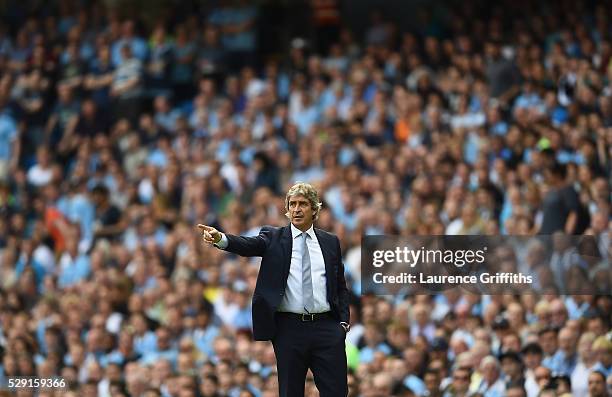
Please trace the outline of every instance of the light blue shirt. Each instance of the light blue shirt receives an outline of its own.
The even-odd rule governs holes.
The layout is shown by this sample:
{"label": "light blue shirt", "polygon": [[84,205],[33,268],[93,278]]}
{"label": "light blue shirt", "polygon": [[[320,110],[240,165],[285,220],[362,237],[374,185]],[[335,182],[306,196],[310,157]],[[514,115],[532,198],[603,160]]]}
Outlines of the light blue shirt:
{"label": "light blue shirt", "polygon": [[[122,61],[120,66],[115,71],[113,78],[113,86],[121,86],[133,79],[141,79],[143,71],[142,68],[142,62],[136,58],[132,58],[128,60]],[[135,86],[124,92],[118,95],[121,99],[125,99],[137,97],[142,94],[142,81],[140,81]]]}
{"label": "light blue shirt", "polygon": [[542,363],[542,365],[550,369],[554,373],[570,376],[576,366],[577,362],[577,353],[570,357],[567,356],[565,352],[561,350],[557,350],[557,352],[553,356],[545,358]]}
{"label": "light blue shirt", "polygon": [[0,112],[0,160],[8,161],[11,157],[12,153],[12,146],[15,141],[17,137],[17,127],[15,122],[13,118],[6,112]]}
{"label": "light blue shirt", "polygon": [[[233,25],[249,22],[254,22],[257,17],[257,9],[254,7],[246,7],[242,8],[222,8],[214,9],[208,18],[208,22],[221,28]],[[255,49],[256,45],[256,33],[254,28],[239,32],[223,34],[221,39],[224,47],[231,51],[251,51]]]}
{"label": "light blue shirt", "polygon": [[145,41],[140,38],[136,37],[129,40],[124,38],[118,40],[112,45],[111,52],[111,60],[114,66],[117,67],[121,65],[124,60],[121,54],[121,49],[126,45],[130,45],[133,55],[137,58],[142,61],[146,59],[148,49]]}
{"label": "light blue shirt", "polygon": [[392,351],[390,347],[385,343],[381,343],[374,347],[366,346],[361,349],[359,355],[359,359],[360,363],[369,363],[374,360],[374,356],[376,352],[382,352],[386,356],[390,355]]}
{"label": "light blue shirt", "polygon": [[420,378],[413,374],[410,374],[404,378],[403,383],[406,387],[410,388],[413,392],[420,396],[425,395],[427,389],[425,383]]}
{"label": "light blue shirt", "polygon": [[71,221],[80,225],[82,240],[91,240],[93,237],[93,229],[95,218],[95,209],[93,205],[86,195],[81,193],[77,193],[69,197],[63,196],[65,197],[60,198],[57,204],[59,210]]}
{"label": "light blue shirt", "polygon": [[89,257],[85,255],[80,255],[75,258],[73,258],[72,263],[62,269],[58,279],[58,284],[60,288],[68,287],[85,279],[89,276],[91,270],[90,265]]}
{"label": "light blue shirt", "polygon": [[145,355],[150,353],[156,351],[157,347],[157,341],[155,333],[151,331],[147,331],[144,335],[140,336],[135,336],[134,339],[133,345],[136,352],[142,355]]}
{"label": "light blue shirt", "polygon": [[37,261],[33,258],[30,258],[30,260],[23,255],[18,259],[15,269],[15,274],[17,278],[20,278],[27,265],[31,266],[33,268],[35,277],[36,284],[39,289],[42,285],[43,280],[46,274],[45,268]]}
{"label": "light blue shirt", "polygon": [[612,375],[612,366],[608,366],[607,369],[601,362],[597,362],[593,368],[594,369],[590,372],[596,371],[603,372],[601,373],[605,374],[606,378],[611,375]]}
{"label": "light blue shirt", "polygon": [[145,366],[153,365],[156,361],[162,360],[166,360],[170,362],[174,368],[176,368],[178,356],[178,350],[174,348],[172,348],[162,351],[156,351],[145,353],[139,361],[139,363]]}
{"label": "light blue shirt", "polygon": [[209,325],[206,329],[199,328],[194,330],[190,335],[192,338],[197,349],[209,357],[215,355],[213,345],[215,339],[219,334],[220,331],[218,327],[213,325]]}
{"label": "light blue shirt", "polygon": [[305,109],[304,109],[298,113],[294,116],[293,121],[296,124],[301,135],[307,135],[313,125],[317,122],[319,118],[319,114],[315,106],[311,106]]}
{"label": "light blue shirt", "polygon": [[157,113],[154,117],[155,122],[159,125],[166,130],[170,132],[176,132],[176,122],[182,115],[181,111],[177,109],[173,109],[165,113]]}
{"label": "light blue shirt", "polygon": [[483,379],[477,391],[483,395],[483,397],[502,397],[506,394],[506,389],[505,384],[502,378],[498,378],[494,384],[490,385]]}
{"label": "light blue shirt", "polygon": [[239,310],[234,317],[232,321],[233,326],[238,329],[252,329],[252,311],[250,306]]}
{"label": "light blue shirt", "polygon": [[121,365],[126,361],[126,357],[120,351],[116,349],[106,355],[104,360],[108,366],[108,364],[116,364]]}

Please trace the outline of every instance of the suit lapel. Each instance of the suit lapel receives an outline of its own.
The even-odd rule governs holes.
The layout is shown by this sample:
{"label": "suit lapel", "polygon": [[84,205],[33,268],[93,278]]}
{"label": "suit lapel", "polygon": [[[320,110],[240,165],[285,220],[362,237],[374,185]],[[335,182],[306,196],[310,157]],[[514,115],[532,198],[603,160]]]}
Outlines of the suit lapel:
{"label": "suit lapel", "polygon": [[290,226],[286,226],[283,230],[281,236],[281,245],[283,257],[283,261],[282,262],[284,267],[283,269],[284,281],[288,278],[290,268],[292,247],[292,235]]}
{"label": "suit lapel", "polygon": [[331,281],[333,278],[333,272],[332,265],[331,261],[329,257],[330,250],[328,248],[328,241],[323,234],[318,231],[318,229],[314,228],[315,234],[317,237],[320,246],[324,261],[325,266],[326,280],[326,286],[327,294],[328,298],[331,297]]}

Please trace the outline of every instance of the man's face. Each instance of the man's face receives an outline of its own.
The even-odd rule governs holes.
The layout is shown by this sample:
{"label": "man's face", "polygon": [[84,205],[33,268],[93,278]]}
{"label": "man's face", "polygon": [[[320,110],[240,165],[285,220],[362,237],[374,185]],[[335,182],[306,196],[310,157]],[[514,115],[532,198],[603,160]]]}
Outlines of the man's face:
{"label": "man's face", "polygon": [[550,354],[554,353],[557,347],[557,336],[555,332],[554,331],[550,331],[550,332],[543,333],[539,338],[539,342],[543,349],[545,353]]}
{"label": "man's face", "polygon": [[534,371],[536,382],[540,387],[542,387],[547,384],[550,380],[551,376],[550,370],[548,368],[540,366]]}
{"label": "man's face", "polygon": [[484,379],[490,384],[492,384],[496,381],[499,376],[499,372],[495,364],[493,363],[487,363],[482,369]]}
{"label": "man's face", "polygon": [[505,358],[502,362],[502,368],[503,372],[513,379],[517,377],[520,371],[520,366],[517,362],[512,359],[508,358]]}
{"label": "man's face", "polygon": [[525,366],[532,369],[537,368],[540,364],[542,360],[542,355],[536,352],[527,352],[524,354],[524,358]]}
{"label": "man's face", "polygon": [[159,330],[161,331],[158,331],[157,336],[158,348],[161,350],[165,350],[169,348],[170,346],[170,337],[169,333],[163,330]]}
{"label": "man's face", "polygon": [[425,376],[424,380],[427,390],[431,393],[440,391],[439,390],[439,381],[438,376],[433,373],[427,373]]}
{"label": "man's face", "polygon": [[468,390],[470,382],[470,375],[468,371],[461,369],[459,369],[454,371],[453,378],[453,389],[457,392],[464,392]]}
{"label": "man's face", "polygon": [[558,344],[559,348],[564,351],[572,354],[575,350],[576,346],[576,342],[574,337],[572,333],[565,329],[559,333],[559,337]]}
{"label": "man's face", "polygon": [[205,378],[202,382],[200,386],[200,390],[202,395],[206,397],[207,396],[211,396],[217,393],[217,387],[216,383],[212,380],[208,378]]}
{"label": "man's face", "polygon": [[606,384],[604,379],[602,375],[597,373],[592,373],[588,379],[588,388],[590,397],[602,397],[607,396],[606,388]]}
{"label": "man's face", "polygon": [[595,355],[598,361],[602,363],[603,365],[607,367],[611,365],[612,363],[612,352],[611,350],[604,347],[599,347],[599,348],[595,350]]}
{"label": "man's face", "polygon": [[308,199],[301,195],[296,195],[289,198],[288,206],[288,210],[291,222],[294,226],[302,231],[308,230],[313,223],[314,219],[314,212],[310,203]]}

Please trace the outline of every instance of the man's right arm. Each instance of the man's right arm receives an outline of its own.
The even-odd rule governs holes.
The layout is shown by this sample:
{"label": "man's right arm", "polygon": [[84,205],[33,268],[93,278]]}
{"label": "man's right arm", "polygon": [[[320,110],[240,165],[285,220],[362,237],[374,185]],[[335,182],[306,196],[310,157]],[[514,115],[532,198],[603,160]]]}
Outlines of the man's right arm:
{"label": "man's right arm", "polygon": [[264,227],[260,230],[259,235],[251,237],[237,236],[222,233],[210,226],[202,225],[198,225],[201,231],[204,242],[210,243],[221,249],[246,257],[259,256],[263,256],[269,241],[271,229]]}

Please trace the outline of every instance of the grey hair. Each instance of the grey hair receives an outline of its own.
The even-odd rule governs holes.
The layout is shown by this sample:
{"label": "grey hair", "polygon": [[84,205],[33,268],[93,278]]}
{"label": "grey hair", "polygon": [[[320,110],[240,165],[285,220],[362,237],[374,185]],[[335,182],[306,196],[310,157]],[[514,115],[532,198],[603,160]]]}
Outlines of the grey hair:
{"label": "grey hair", "polygon": [[319,214],[322,207],[322,203],[320,202],[317,190],[310,184],[302,182],[297,182],[289,189],[286,195],[285,200],[285,209],[286,211],[285,216],[290,219],[289,208],[289,199],[294,196],[301,195],[305,197],[310,203],[311,207],[313,210],[313,220],[317,220]]}
{"label": "grey hair", "polygon": [[488,355],[482,359],[480,364],[480,368],[485,368],[483,367],[489,364],[493,364],[495,369],[499,371],[501,368],[501,366],[498,360],[498,359],[491,355]]}

